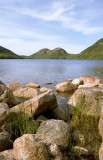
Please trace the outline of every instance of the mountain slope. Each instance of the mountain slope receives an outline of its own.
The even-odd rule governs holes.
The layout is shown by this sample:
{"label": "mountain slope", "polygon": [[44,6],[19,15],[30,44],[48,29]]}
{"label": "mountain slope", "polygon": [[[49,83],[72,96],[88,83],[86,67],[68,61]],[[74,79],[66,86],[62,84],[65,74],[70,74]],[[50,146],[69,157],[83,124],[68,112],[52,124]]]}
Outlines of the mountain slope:
{"label": "mountain slope", "polygon": [[36,59],[66,59],[68,55],[68,54],[64,49],[60,48],[55,48],[54,50],[50,50],[46,48],[45,48],[43,49],[42,49],[34,54],[30,56],[26,57],[29,58],[33,59],[31,58]]}
{"label": "mountain slope", "polygon": [[17,59],[22,58],[22,57],[14,53],[8,49],[4,48],[5,47],[0,46],[0,59]]}
{"label": "mountain slope", "polygon": [[34,54],[33,54],[30,56],[26,56],[26,58],[37,59],[82,59],[86,60],[84,59],[91,60],[103,60],[103,38],[102,38],[99,40],[94,44],[83,51],[81,53],[77,54],[68,54],[64,49],[60,48],[55,48],[54,50],[50,50],[46,48],[42,49]]}
{"label": "mountain slope", "polygon": [[79,54],[79,57],[87,59],[99,59],[103,60],[103,38],[99,40],[94,44],[83,51]]}

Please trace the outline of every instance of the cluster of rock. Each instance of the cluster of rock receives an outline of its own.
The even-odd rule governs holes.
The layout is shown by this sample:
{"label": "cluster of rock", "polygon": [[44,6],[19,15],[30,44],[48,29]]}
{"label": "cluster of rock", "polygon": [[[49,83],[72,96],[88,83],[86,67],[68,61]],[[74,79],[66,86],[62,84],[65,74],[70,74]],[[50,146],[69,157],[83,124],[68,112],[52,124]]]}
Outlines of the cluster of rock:
{"label": "cluster of rock", "polygon": [[[79,131],[71,132],[70,123],[66,121],[69,119],[63,109],[58,106],[57,99],[51,88],[41,87],[39,85],[32,83],[27,84],[24,89],[18,82],[7,85],[7,86],[0,81],[0,160],[69,160],[68,152],[71,141],[71,133],[74,138],[77,138],[81,141],[86,141]],[[99,79],[95,77],[87,76],[83,76],[72,81],[69,81],[57,84],[55,88],[56,92],[69,92],[73,91],[74,93],[68,102],[68,112],[72,115],[75,107],[78,107],[78,102],[82,96],[83,100],[81,111],[91,115],[100,114],[100,111],[103,105],[103,86]],[[11,115],[14,117],[20,113],[24,114],[26,119],[33,117],[39,121],[39,126],[35,134],[25,134],[22,136],[15,139],[14,142],[11,142],[11,135],[8,128],[8,120],[12,121]],[[89,155],[89,151],[83,147],[77,146],[72,146],[71,152],[76,155],[80,154],[81,155]],[[100,122],[99,126],[101,135],[103,139],[103,109],[102,109]],[[99,152],[100,156],[100,160],[103,160],[103,142]],[[49,119],[43,116],[42,116],[45,112],[51,115],[52,119]],[[37,88],[40,88],[40,94],[38,94]],[[21,103],[20,99],[27,99]]]}
{"label": "cluster of rock", "polygon": [[99,152],[99,159],[102,160],[103,160],[103,104],[102,106],[101,113],[100,114],[99,127],[99,131],[102,138],[102,142]]}

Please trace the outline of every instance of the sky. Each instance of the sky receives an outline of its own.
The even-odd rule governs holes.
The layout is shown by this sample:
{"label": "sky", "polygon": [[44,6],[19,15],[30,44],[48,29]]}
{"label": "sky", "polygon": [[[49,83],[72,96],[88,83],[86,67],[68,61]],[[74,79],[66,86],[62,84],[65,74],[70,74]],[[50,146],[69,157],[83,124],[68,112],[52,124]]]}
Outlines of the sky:
{"label": "sky", "polygon": [[94,43],[101,38],[103,38],[103,0],[0,0],[0,45],[7,48],[11,50],[15,53],[21,55],[30,55],[34,53],[43,48],[53,49],[59,47],[65,49],[68,53],[72,53],[76,54],[80,52]]}

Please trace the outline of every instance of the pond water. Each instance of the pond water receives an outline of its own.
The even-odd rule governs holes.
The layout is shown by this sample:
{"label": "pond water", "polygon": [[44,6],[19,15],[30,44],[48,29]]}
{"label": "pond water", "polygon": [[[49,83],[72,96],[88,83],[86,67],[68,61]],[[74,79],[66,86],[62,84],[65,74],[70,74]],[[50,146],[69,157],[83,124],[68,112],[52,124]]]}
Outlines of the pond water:
{"label": "pond water", "polygon": [[[52,82],[52,84],[46,87],[48,87],[54,89],[55,85],[60,82],[67,79],[72,79],[77,78],[84,75],[92,75],[97,76],[101,78],[103,78],[103,60],[60,60],[40,59],[1,59],[0,62],[0,80],[7,84],[14,82],[18,82],[24,87],[27,83],[32,82],[36,83],[42,86],[46,86],[45,82]],[[56,94],[58,97],[58,102],[61,107],[66,108],[65,106],[67,105],[68,97],[71,95],[67,94],[62,94],[58,95],[56,92]]]}

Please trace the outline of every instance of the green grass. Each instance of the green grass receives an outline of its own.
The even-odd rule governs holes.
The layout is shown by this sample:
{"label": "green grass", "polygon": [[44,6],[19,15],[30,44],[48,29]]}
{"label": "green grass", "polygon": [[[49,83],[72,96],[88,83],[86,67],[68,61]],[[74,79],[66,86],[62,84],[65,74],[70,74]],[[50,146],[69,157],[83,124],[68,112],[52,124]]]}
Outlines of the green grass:
{"label": "green grass", "polygon": [[10,128],[11,140],[12,142],[17,138],[25,134],[35,134],[37,130],[38,126],[37,122],[35,121],[34,117],[28,118],[26,117],[24,113],[18,113],[14,114],[14,113],[9,116],[11,117],[9,121],[11,122],[9,124]]}
{"label": "green grass", "polygon": [[[95,115],[87,114],[83,112],[82,113],[82,108],[83,100],[81,97],[81,99],[78,103],[73,112],[73,116],[71,122],[72,134],[75,130],[79,130],[82,135],[84,136],[85,140],[85,142],[81,142],[77,140],[78,141],[74,141],[72,137],[71,144],[71,148],[76,145],[79,146],[83,147],[87,149],[88,149],[88,150],[92,156],[91,155],[91,160],[99,160],[98,155],[99,149],[101,142],[101,138],[99,134],[98,128],[99,120],[99,114]],[[79,158],[80,160],[84,157],[80,156]],[[88,157],[87,158],[88,160]]]}

